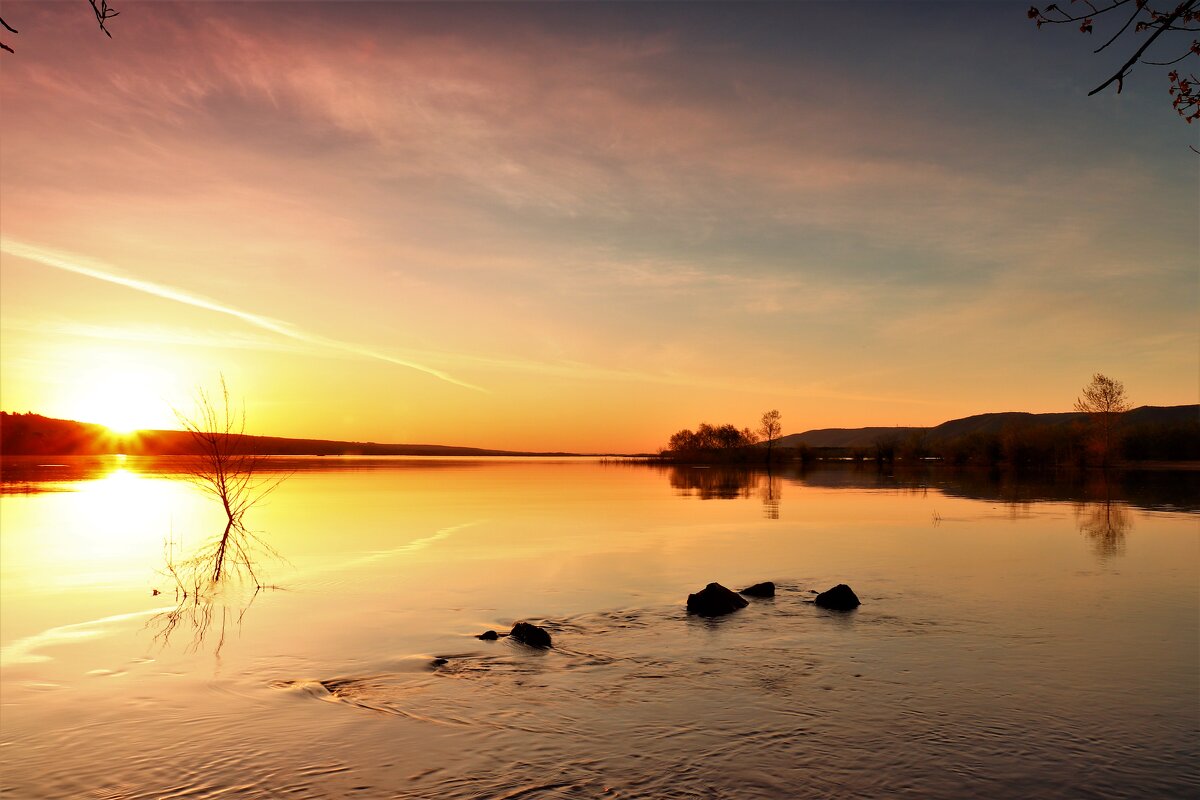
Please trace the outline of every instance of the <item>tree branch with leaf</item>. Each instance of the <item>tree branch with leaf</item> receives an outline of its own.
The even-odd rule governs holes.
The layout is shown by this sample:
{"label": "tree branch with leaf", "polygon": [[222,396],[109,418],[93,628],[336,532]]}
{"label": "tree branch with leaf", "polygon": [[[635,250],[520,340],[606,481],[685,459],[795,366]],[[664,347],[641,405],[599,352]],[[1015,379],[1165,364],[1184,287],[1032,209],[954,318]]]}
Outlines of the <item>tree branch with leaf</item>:
{"label": "tree branch with leaf", "polygon": [[[1129,43],[1128,35],[1149,34],[1112,75],[1089,92],[1089,97],[1116,83],[1118,94],[1122,91],[1125,79],[1137,64],[1164,67],[1176,65],[1200,54],[1200,40],[1194,39],[1184,47],[1177,38],[1169,39],[1167,34],[1200,31],[1200,0],[1184,0],[1173,6],[1153,0],[1115,0],[1097,5],[1089,0],[1070,0],[1070,11],[1053,2],[1042,8],[1031,6],[1026,14],[1040,28],[1044,25],[1078,25],[1079,32],[1092,35],[1098,24],[1109,24],[1110,36],[1093,52],[1100,53],[1119,41],[1123,44]],[[1175,111],[1189,123],[1200,118],[1200,83],[1194,73],[1173,69],[1167,75],[1170,82],[1169,91]],[[1153,47],[1161,54],[1172,42],[1176,45],[1157,60],[1150,60],[1148,53]]]}

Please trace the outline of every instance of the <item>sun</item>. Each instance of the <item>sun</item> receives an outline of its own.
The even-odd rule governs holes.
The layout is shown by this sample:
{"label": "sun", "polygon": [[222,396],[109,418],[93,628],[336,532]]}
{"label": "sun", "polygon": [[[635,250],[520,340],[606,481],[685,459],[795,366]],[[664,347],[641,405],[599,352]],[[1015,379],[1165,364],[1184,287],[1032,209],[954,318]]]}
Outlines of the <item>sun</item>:
{"label": "sun", "polygon": [[146,421],[154,416],[152,410],[139,403],[130,403],[127,396],[119,396],[115,393],[107,397],[96,398],[91,412],[92,421],[103,425],[114,433],[125,434],[150,427]]}
{"label": "sun", "polygon": [[67,416],[78,421],[98,423],[118,434],[127,434],[137,430],[172,428],[178,426],[167,397],[170,393],[171,375],[149,363],[126,357],[110,356],[99,359],[74,373],[62,389],[64,396],[58,405],[67,409]]}

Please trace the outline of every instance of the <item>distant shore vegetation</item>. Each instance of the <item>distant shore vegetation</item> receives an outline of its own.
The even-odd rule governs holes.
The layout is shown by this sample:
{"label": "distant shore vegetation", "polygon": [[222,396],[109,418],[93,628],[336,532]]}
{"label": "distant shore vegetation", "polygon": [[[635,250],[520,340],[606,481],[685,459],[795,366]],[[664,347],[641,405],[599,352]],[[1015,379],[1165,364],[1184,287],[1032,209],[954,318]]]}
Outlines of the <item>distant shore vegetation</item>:
{"label": "distant shore vegetation", "polygon": [[872,463],[881,465],[929,463],[996,468],[1088,468],[1152,462],[1200,462],[1200,405],[1164,407],[1145,406],[1130,410],[1095,409],[1053,414],[1008,413],[986,414],[947,422],[932,428],[886,428],[809,431],[768,440],[747,428],[702,423],[697,430],[683,429],[672,435],[655,460],[675,464],[743,464],[748,466],[829,461]]}

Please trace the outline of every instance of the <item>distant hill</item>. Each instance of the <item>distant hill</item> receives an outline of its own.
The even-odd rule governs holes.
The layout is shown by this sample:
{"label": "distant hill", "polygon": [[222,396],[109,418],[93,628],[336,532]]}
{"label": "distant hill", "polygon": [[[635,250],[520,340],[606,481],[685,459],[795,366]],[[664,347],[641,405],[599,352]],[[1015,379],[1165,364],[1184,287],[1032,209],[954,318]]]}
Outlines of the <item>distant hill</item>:
{"label": "distant hill", "polygon": [[[802,444],[810,447],[827,448],[852,448],[869,447],[885,439],[901,440],[914,433],[925,433],[927,441],[932,444],[947,442],[974,434],[999,435],[1010,429],[1049,428],[1083,421],[1087,415],[1076,412],[1054,413],[1000,412],[975,415],[945,422],[931,428],[911,427],[872,427],[845,429],[817,429],[781,437],[775,444],[780,447],[795,447]],[[1180,426],[1200,423],[1200,405],[1183,405],[1179,406],[1144,406],[1131,410],[1125,415],[1123,423],[1126,427],[1143,426]]]}
{"label": "distant hill", "polygon": [[[35,414],[13,414],[0,411],[0,455],[99,455],[123,453],[129,455],[181,455],[193,452],[191,436],[186,431],[150,430],[124,435],[114,434],[102,425],[50,418]],[[565,456],[576,454],[561,452],[532,452],[424,444],[388,444],[256,436],[246,435],[246,452],[264,455],[471,456]]]}
{"label": "distant hill", "polygon": [[839,428],[816,429],[784,436],[776,441],[775,446],[784,447],[795,447],[802,444],[811,447],[848,448],[872,446],[875,442],[887,437],[903,437],[912,433],[926,430],[924,427],[889,427]]}

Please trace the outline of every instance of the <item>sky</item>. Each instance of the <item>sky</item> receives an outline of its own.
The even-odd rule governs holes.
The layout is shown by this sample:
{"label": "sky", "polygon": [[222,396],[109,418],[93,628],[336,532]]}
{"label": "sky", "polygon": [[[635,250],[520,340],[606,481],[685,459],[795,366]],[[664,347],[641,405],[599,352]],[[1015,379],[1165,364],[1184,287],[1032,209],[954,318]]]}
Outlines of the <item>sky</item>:
{"label": "sky", "polygon": [[685,3],[118,3],[105,38],[85,2],[4,3],[9,52],[0,57],[0,408],[128,427],[177,427],[173,409],[189,410],[197,388],[227,383],[254,434],[597,453],[655,451],[675,430],[705,422],[755,427],[764,410],[779,409],[785,433],[828,427],[932,424],[985,411],[1067,411],[1096,371],[1124,381],[1133,405],[1195,404],[1200,398],[1200,164],[1198,132],[1171,109],[1166,68],[1138,67],[1121,92],[1086,96],[1132,52],[1062,28],[1035,29],[1022,2],[707,4]]}

